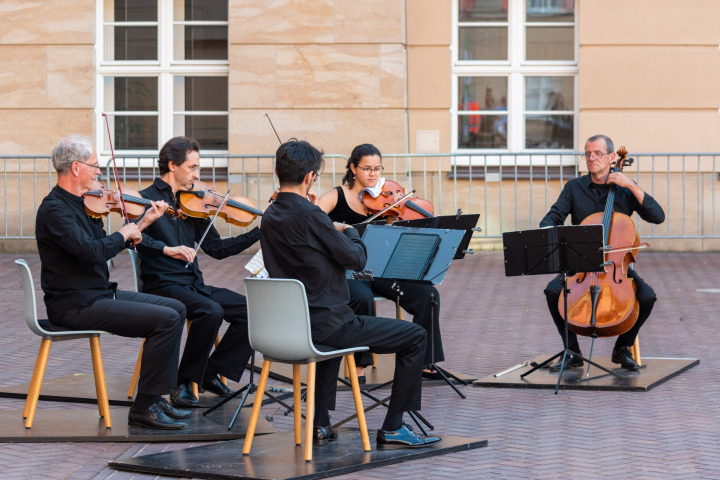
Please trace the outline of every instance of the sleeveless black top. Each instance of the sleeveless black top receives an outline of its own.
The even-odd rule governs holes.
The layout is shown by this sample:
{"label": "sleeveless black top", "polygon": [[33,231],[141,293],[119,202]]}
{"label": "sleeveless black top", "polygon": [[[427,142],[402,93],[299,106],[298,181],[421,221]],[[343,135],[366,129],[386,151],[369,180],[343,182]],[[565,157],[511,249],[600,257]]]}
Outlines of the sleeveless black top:
{"label": "sleeveless black top", "polygon": [[366,220],[369,215],[363,215],[356,212],[349,206],[346,200],[343,188],[340,186],[335,187],[338,193],[338,199],[336,205],[332,211],[328,214],[332,221],[349,224],[351,225],[358,224]]}

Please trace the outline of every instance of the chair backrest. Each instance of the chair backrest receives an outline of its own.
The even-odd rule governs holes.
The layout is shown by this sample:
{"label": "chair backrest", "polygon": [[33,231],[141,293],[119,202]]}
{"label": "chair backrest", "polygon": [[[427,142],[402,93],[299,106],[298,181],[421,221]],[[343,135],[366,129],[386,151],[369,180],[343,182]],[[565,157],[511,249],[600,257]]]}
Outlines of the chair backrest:
{"label": "chair backrest", "polygon": [[313,345],[311,335],[310,318],[307,299],[304,286],[300,281],[292,279],[246,278],[244,281],[247,297],[249,341],[254,350],[278,360],[297,361],[315,357],[322,354]]}
{"label": "chair backrest", "polygon": [[22,287],[24,299],[25,320],[30,330],[38,335],[42,336],[46,333],[40,326],[38,321],[35,290],[31,272],[27,262],[23,259],[18,259],[14,261],[18,266],[20,271],[22,282]]}
{"label": "chair backrest", "polygon": [[142,292],[143,288],[143,283],[140,276],[141,272],[140,265],[140,261],[137,253],[130,248],[127,249],[131,259],[131,264],[133,272],[134,286],[136,292]]}

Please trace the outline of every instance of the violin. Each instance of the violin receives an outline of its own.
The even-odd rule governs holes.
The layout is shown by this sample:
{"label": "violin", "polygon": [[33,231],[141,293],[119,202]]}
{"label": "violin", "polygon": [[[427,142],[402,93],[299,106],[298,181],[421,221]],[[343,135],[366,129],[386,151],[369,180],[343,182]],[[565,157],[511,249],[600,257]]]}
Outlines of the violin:
{"label": "violin", "polygon": [[368,214],[375,215],[387,209],[382,215],[396,217],[402,220],[407,220],[423,218],[434,218],[434,211],[432,203],[424,199],[411,197],[407,198],[393,206],[394,200],[405,195],[405,189],[397,183],[391,180],[385,180],[381,193],[375,199],[368,192],[364,192],[362,202]]}
{"label": "violin", "polygon": [[[569,289],[567,315],[569,330],[579,335],[607,337],[620,335],[630,330],[637,320],[639,312],[639,303],[636,297],[636,287],[632,278],[627,275],[630,264],[634,262],[639,248],[647,244],[640,244],[640,238],[633,220],[627,215],[613,211],[615,193],[618,187],[613,183],[609,191],[604,212],[593,213],[582,221],[580,225],[602,224],[604,228],[603,248],[605,261],[603,272],[589,272],[577,274],[567,279]],[[626,159],[627,151],[623,146],[617,152],[619,156],[611,172],[620,172],[626,164],[632,164],[633,158]],[[562,296],[558,303],[560,314],[564,314],[564,304]]]}
{"label": "violin", "polygon": [[243,227],[248,225],[264,212],[255,207],[251,200],[238,195],[231,195],[223,205],[223,200],[225,196],[215,191],[208,185],[199,181],[195,181],[190,190],[178,192],[178,202],[180,210],[188,216],[196,218],[206,218],[213,215],[219,208],[218,216],[222,216],[228,223]]}
{"label": "violin", "polygon": [[[136,219],[142,217],[146,210],[146,208],[151,206],[151,201],[142,197],[139,192],[124,188],[121,196],[116,190],[108,189],[101,181],[94,181],[90,190],[83,195],[85,211],[93,218],[100,218],[107,215],[111,212],[123,214],[121,198],[123,198],[129,219]],[[177,212],[169,206],[164,213],[177,217],[184,216],[183,212]]]}

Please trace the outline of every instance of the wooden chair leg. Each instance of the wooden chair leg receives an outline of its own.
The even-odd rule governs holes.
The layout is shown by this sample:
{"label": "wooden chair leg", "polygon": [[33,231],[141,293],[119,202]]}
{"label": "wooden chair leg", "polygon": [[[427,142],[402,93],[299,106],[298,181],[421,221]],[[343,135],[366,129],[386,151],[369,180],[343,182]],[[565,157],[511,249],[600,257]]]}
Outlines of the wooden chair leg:
{"label": "wooden chair leg", "polygon": [[350,378],[349,372],[349,368],[347,360],[344,360],[343,362],[344,374],[344,378]]}
{"label": "wooden chair leg", "polygon": [[374,352],[372,355],[373,361],[372,367],[375,368],[377,367],[377,356]]}
{"label": "wooden chair leg", "polygon": [[[316,366],[316,362],[310,362],[307,367],[307,384],[306,407],[305,438],[305,458],[306,462],[312,462],[312,438],[314,415],[314,402],[315,388]],[[355,377],[357,382],[357,376],[355,371]]]}
{"label": "wooden chair leg", "polygon": [[146,340],[144,339],[141,346],[132,376],[127,394],[128,399],[132,399],[134,397],[136,389],[138,384],[140,372],[141,367],[144,344]]}
{"label": "wooden chair leg", "polygon": [[92,359],[97,395],[97,399],[101,415],[104,419],[104,422],[107,429],[111,429],[111,420],[108,397],[104,372],[99,335],[90,337],[90,342]]}
{"label": "wooden chair leg", "polygon": [[45,371],[50,350],[52,344],[52,340],[48,338],[43,338],[37,357],[35,369],[29,390],[23,415],[26,419],[25,424],[25,429],[31,429],[39,397],[40,390]]}
{"label": "wooden chair leg", "polygon": [[633,345],[630,347],[630,351],[633,358],[638,365],[642,365],[640,352],[639,341],[639,337],[637,334]]}
{"label": "wooden chair leg", "polygon": [[350,375],[354,401],[357,413],[358,423],[360,429],[363,447],[363,451],[369,451],[371,450],[367,428],[364,409],[362,402],[359,384],[355,367],[354,355],[347,355],[345,358],[348,363],[351,374]]}
{"label": "wooden chair leg", "polygon": [[293,385],[294,429],[294,438],[296,447],[302,445],[302,411],[301,388],[301,369],[300,365],[294,364],[293,367]]}
{"label": "wooden chair leg", "polygon": [[242,452],[245,455],[249,455],[256,427],[260,412],[261,405],[269,374],[271,362],[267,360],[264,360],[254,402],[250,420],[248,426]]}

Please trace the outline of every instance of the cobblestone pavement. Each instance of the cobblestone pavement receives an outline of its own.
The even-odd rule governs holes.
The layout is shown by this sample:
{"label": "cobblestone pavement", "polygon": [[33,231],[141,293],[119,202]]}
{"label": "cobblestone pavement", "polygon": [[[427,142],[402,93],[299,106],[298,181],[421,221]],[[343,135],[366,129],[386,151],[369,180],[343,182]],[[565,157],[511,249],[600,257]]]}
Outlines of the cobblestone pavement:
{"label": "cobblestone pavement", "polygon": [[[448,387],[425,387],[422,412],[436,427],[435,433],[489,439],[489,447],[354,473],[340,479],[605,479],[720,479],[720,458],[717,454],[720,410],[719,329],[714,327],[720,305],[720,293],[696,290],[720,288],[720,253],[641,252],[637,271],[655,288],[659,298],[654,311],[641,333],[641,349],[644,357],[699,357],[701,364],[649,392],[606,392],[531,390],[461,387],[468,399],[462,400]],[[562,344],[548,315],[542,291],[550,276],[505,278],[501,252],[480,252],[454,263],[440,288],[442,329],[447,359],[442,366],[480,378],[541,354],[556,353]],[[5,444],[0,447],[0,470],[3,478],[98,479],[156,478],[112,470],[106,466],[110,460],[187,447],[191,444],[83,443],[75,444]],[[0,379],[0,386],[30,382],[39,340],[24,326],[19,275],[13,261],[21,255],[0,255],[0,367],[5,373]],[[115,337],[103,338],[103,353],[106,375],[131,375],[140,341]],[[208,283],[240,290],[247,255],[218,262],[204,255],[200,260]],[[90,366],[88,350],[70,342],[54,345],[45,378],[61,376]],[[129,260],[125,253],[117,258],[111,275],[124,289],[132,288]],[[38,408],[95,409],[93,405],[41,402]],[[609,355],[613,344],[611,338],[596,341],[595,355]],[[278,431],[292,430],[291,419],[276,413],[273,424]],[[0,409],[22,411],[22,401],[0,398]],[[336,416],[351,410],[349,393],[340,393],[338,405],[341,409]],[[39,289],[39,258],[35,255],[26,255]],[[368,415],[369,427],[378,428],[383,413],[375,410]],[[380,315],[392,316],[392,306],[387,301],[380,305]],[[278,409],[271,405],[264,407],[264,414],[274,414]],[[589,351],[589,339],[580,339],[584,350]],[[117,415],[114,422],[125,421]]]}

